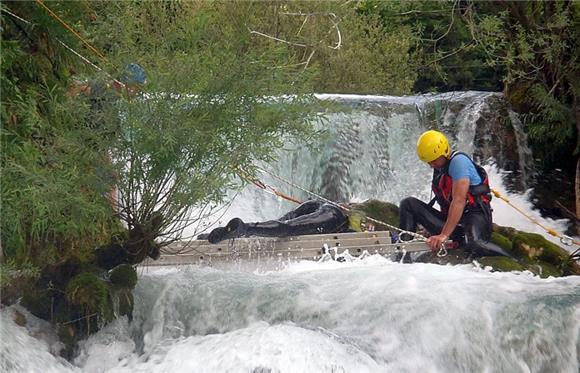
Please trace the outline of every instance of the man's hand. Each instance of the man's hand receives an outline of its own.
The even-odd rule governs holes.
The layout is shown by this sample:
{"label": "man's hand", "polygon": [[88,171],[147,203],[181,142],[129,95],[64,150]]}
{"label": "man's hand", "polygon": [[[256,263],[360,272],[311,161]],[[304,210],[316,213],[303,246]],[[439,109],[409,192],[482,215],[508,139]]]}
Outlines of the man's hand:
{"label": "man's hand", "polygon": [[435,251],[440,249],[442,245],[446,244],[445,243],[449,238],[448,236],[443,234],[438,234],[440,235],[435,235],[428,238],[427,240],[427,244],[431,249]]}

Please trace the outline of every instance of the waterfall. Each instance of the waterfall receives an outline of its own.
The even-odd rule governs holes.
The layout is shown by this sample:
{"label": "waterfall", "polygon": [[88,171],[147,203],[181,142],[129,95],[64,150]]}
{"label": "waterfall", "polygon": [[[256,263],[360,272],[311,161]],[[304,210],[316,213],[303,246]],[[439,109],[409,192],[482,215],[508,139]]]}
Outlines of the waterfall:
{"label": "waterfall", "polygon": [[[142,269],[135,293],[135,308],[132,322],[123,316],[83,342],[72,364],[56,357],[59,346],[49,328],[18,307],[1,308],[0,372],[81,372],[85,373],[166,372],[422,372],[549,372],[578,373],[580,366],[580,277],[542,279],[530,273],[493,273],[476,265],[442,266],[430,264],[399,264],[376,255],[345,262],[280,261],[275,269],[190,267]],[[328,116],[327,120],[316,124],[326,134],[314,148],[289,148],[280,150],[278,162],[263,167],[294,184],[337,201],[374,198],[396,203],[409,194],[428,201],[431,170],[415,157],[416,138],[427,128],[438,128],[448,136],[453,147],[473,155],[487,166],[492,185],[541,222],[560,231],[565,223],[541,218],[528,200],[531,157],[517,116],[510,111],[499,93],[457,92],[429,96],[395,97],[324,95],[318,97],[346,104],[350,110]],[[249,221],[277,218],[294,206],[251,185],[239,193],[220,221],[237,216]],[[496,222],[532,232],[536,228],[504,205],[493,200]],[[260,179],[303,200],[309,195],[265,174]],[[17,311],[26,314],[27,326],[17,325]]]}
{"label": "waterfall", "polygon": [[[403,97],[346,95],[318,95],[321,99],[343,104],[349,110],[328,115],[325,121],[316,124],[323,133],[322,138],[312,148],[287,146],[279,151],[277,163],[262,166],[271,172],[295,185],[337,202],[366,200],[372,198],[397,204],[408,195],[427,201],[431,199],[430,184],[432,169],[418,159],[415,150],[417,138],[424,130],[436,128],[446,134],[454,150],[459,150],[471,155],[481,164],[492,164],[502,171],[502,180],[507,190],[525,192],[532,175],[532,158],[521,123],[516,114],[511,111],[501,94],[489,92],[451,92],[442,94]],[[220,220],[222,224],[234,216],[250,221],[278,218],[293,207],[292,203],[271,198],[250,184],[236,197],[230,209]],[[261,180],[301,200],[312,198],[310,194],[262,173]]]}

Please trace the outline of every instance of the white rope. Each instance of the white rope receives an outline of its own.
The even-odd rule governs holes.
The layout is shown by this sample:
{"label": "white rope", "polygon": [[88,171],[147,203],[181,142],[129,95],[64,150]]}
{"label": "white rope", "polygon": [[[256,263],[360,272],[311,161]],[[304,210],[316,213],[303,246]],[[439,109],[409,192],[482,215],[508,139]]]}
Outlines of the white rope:
{"label": "white rope", "polygon": [[[293,183],[292,182],[259,167],[257,167],[258,170],[271,176],[278,180],[283,182],[323,201],[347,212],[351,212],[351,209],[330,200],[322,196]],[[366,218],[366,219],[373,222],[387,227],[395,230],[401,233],[407,234],[413,237],[413,241],[419,240],[422,241],[427,241],[427,238],[420,234],[402,229],[394,226],[382,221],[369,217]],[[404,241],[407,242],[412,242],[410,241]]]}

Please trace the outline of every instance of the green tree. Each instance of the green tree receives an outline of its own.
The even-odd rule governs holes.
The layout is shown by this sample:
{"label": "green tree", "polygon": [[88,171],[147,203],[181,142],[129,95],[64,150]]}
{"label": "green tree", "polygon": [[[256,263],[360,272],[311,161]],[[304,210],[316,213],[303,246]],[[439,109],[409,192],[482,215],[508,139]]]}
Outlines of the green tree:
{"label": "green tree", "polygon": [[[132,3],[116,3],[114,12],[105,4],[94,4],[94,11],[98,15],[99,29],[119,29],[117,42],[113,48],[104,43],[100,46],[111,59],[124,62],[137,61],[146,67],[148,76],[147,93],[139,97],[125,97],[117,102],[122,120],[121,129],[110,147],[120,193],[118,212],[129,228],[129,245],[137,250],[151,248],[144,243],[155,240],[161,247],[180,237],[182,229],[198,220],[191,218],[194,210],[207,208],[222,201],[228,188],[240,185],[239,170],[250,170],[256,162],[272,160],[273,150],[282,147],[284,138],[306,139],[314,134],[312,125],[320,110],[311,96],[304,93],[308,75],[298,67],[277,68],[292,59],[286,46],[275,44],[256,49],[242,17],[232,17],[231,10],[218,3],[172,3],[150,2],[136,6]],[[116,127],[117,116],[112,116],[107,125]],[[292,92],[292,97],[281,96]],[[245,7],[244,2],[235,6]],[[148,254],[142,251],[138,257]]]}
{"label": "green tree", "polygon": [[[580,6],[577,2],[561,1],[551,2],[496,2],[489,4],[472,3],[465,17],[475,41],[485,50],[488,65],[505,67],[504,91],[508,99],[518,112],[522,113],[535,156],[540,160],[540,165],[547,169],[558,168],[564,169],[571,175],[577,170],[577,180],[580,167],[578,156],[579,145],[580,113],[578,109],[578,95],[580,88],[578,81],[580,71],[578,57],[580,30],[578,23],[580,12]],[[577,184],[577,213],[580,213],[580,193]]]}
{"label": "green tree", "polygon": [[[39,267],[74,257],[89,261],[96,247],[105,244],[120,228],[117,219],[121,218],[129,229],[124,242],[136,263],[152,250],[178,237],[192,210],[222,201],[227,189],[240,183],[237,173],[241,169],[251,172],[253,163],[272,160],[272,151],[281,147],[283,138],[307,139],[314,135],[312,124],[322,109],[307,95],[309,72],[295,64],[288,46],[270,43],[258,48],[241,14],[251,15],[244,1],[237,4],[202,2],[50,2],[49,7],[86,40],[80,41],[37,3],[3,3],[2,72],[2,201],[3,205],[2,244],[6,258],[18,266],[30,261]],[[111,80],[119,79],[127,62],[139,63],[146,68],[148,81],[141,94],[132,95],[110,89]],[[73,80],[88,82],[93,89],[89,96],[68,94]],[[92,61],[88,63],[71,52],[62,42]],[[119,198],[108,198],[115,187],[119,192]],[[85,47],[85,41],[95,47],[95,54]]]}
{"label": "green tree", "polygon": [[[44,11],[32,3],[2,3],[1,101],[2,141],[2,207],[1,236],[4,259],[16,267],[31,263],[37,266],[58,261],[71,255],[88,258],[96,243],[107,238],[116,226],[110,205],[102,195],[111,187],[104,161],[103,149],[84,146],[93,136],[88,124],[89,105],[86,100],[73,100],[65,94],[71,77],[70,70],[83,70],[83,63],[63,48],[63,41],[76,46],[75,41],[49,18]],[[82,14],[82,3],[59,4],[70,13]]]}
{"label": "green tree", "polygon": [[314,92],[328,93],[409,94],[416,77],[414,70],[415,63],[409,51],[411,47],[411,37],[410,28],[403,26],[390,29],[385,28],[376,15],[360,13],[358,2],[342,1],[327,1],[323,2],[303,1],[278,1],[274,2],[250,2],[248,8],[251,13],[245,22],[253,41],[253,48],[269,47],[273,45],[286,45],[297,67],[310,74]]}
{"label": "green tree", "polygon": [[501,90],[502,69],[498,66],[486,66],[486,55],[483,49],[473,40],[468,26],[463,17],[469,6],[465,1],[419,1],[415,0],[385,1],[368,0],[361,3],[359,12],[378,17],[389,33],[404,27],[410,30],[409,52],[414,70],[417,76],[413,88],[414,92],[448,91],[455,90]]}

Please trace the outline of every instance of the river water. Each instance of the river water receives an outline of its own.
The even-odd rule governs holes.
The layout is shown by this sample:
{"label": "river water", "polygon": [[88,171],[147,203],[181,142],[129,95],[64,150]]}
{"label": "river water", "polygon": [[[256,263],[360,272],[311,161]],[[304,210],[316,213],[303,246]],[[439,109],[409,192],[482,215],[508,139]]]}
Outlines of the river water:
{"label": "river water", "polygon": [[[259,268],[233,264],[229,267],[140,268],[140,278],[134,293],[136,303],[132,321],[122,317],[82,343],[72,363],[54,356],[59,347],[49,327],[17,306],[1,309],[0,366],[3,372],[392,372],[579,372],[580,361],[580,277],[541,279],[529,273],[493,273],[474,264],[455,266],[395,263],[377,255],[345,262],[279,262]],[[269,166],[271,171],[298,185],[336,199],[361,200],[371,197],[394,202],[409,194],[428,200],[429,170],[414,156],[414,141],[424,127],[420,118],[425,102],[416,100],[354,97],[355,102],[366,102],[360,110],[334,117],[326,124],[332,133],[318,154],[302,148],[283,153],[279,164]],[[248,186],[236,199],[225,215],[213,219],[223,222],[236,215],[249,221],[275,218],[293,206]],[[441,122],[454,144],[474,153],[469,127],[489,96],[473,93],[464,106]],[[492,186],[541,222],[557,230],[564,230],[566,222],[541,218],[528,199],[530,191],[514,192],[502,170],[487,160]],[[500,201],[493,200],[494,218],[497,224],[543,233],[540,229]],[[28,316],[25,328],[14,322],[16,310]],[[277,180],[264,176],[268,182],[285,189]],[[369,105],[378,105],[384,111],[369,110]],[[294,191],[297,197],[306,198],[304,192]]]}

